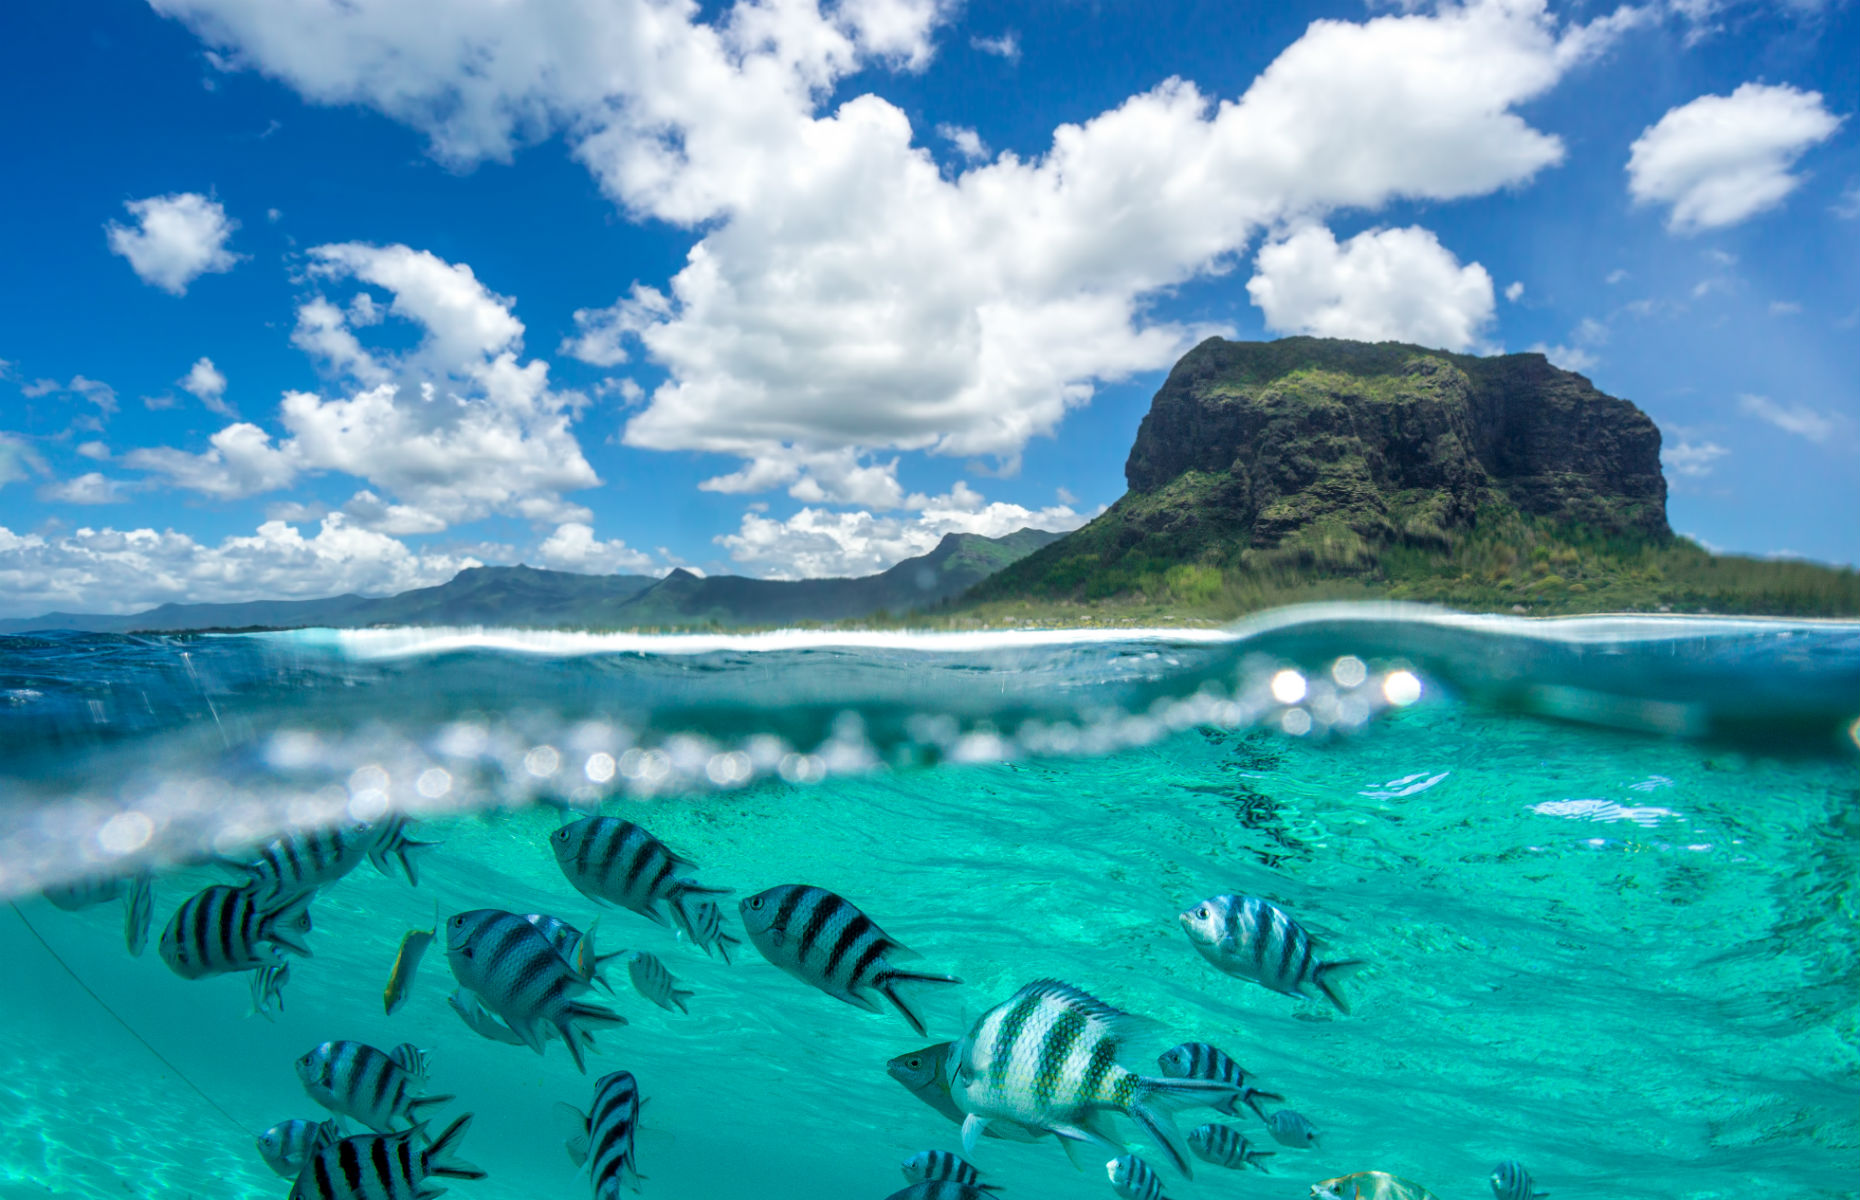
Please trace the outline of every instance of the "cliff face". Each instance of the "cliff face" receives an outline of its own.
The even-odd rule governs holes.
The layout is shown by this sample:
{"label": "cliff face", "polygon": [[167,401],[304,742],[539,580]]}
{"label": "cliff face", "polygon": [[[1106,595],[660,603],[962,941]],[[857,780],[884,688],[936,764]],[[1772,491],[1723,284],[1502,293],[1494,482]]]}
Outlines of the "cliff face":
{"label": "cliff face", "polygon": [[1402,345],[1296,338],[1271,343],[1203,342],[1175,367],[1143,422],[1125,468],[1131,492],[1155,496],[1192,473],[1200,477],[1201,517],[1267,550],[1318,526],[1341,526],[1374,543],[1400,537],[1434,541],[1472,524],[1482,507],[1501,497],[1522,514],[1655,538],[1668,537],[1658,429],[1634,404],[1599,393],[1583,376],[1557,369],[1536,353],[1479,359]]}

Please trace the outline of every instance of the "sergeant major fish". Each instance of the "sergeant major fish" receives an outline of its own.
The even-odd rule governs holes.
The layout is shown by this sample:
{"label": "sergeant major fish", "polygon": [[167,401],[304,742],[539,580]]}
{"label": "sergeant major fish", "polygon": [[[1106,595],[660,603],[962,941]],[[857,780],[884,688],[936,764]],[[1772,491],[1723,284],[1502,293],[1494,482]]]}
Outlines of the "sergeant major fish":
{"label": "sergeant major fish", "polygon": [[611,994],[612,989],[600,975],[601,967],[624,952],[602,955],[596,952],[597,918],[584,932],[560,919],[546,914],[524,914],[524,918],[545,935],[562,959],[566,961],[584,983],[599,986]]}
{"label": "sergeant major fish", "polygon": [[445,1190],[428,1184],[430,1178],[483,1179],[485,1172],[453,1157],[473,1117],[467,1114],[457,1119],[423,1150],[413,1145],[417,1130],[345,1138],[312,1152],[289,1195],[289,1200],[430,1200]]}
{"label": "sergeant major fish", "polygon": [[675,1006],[679,1012],[688,1014],[687,1000],[695,993],[677,986],[677,982],[660,959],[648,952],[641,951],[634,954],[629,964],[629,973],[636,990],[645,998],[663,1008],[670,1010]]}
{"label": "sergeant major fish", "polygon": [[920,1152],[904,1162],[901,1167],[906,1180],[910,1182],[948,1181],[965,1185],[987,1193],[999,1190],[993,1185],[981,1183],[977,1169],[970,1163],[950,1151],[934,1149]]}
{"label": "sergeant major fish", "polygon": [[586,1115],[567,1103],[556,1106],[577,1129],[565,1146],[576,1166],[587,1165],[593,1182],[594,1200],[618,1200],[622,1186],[627,1184],[629,1176],[635,1191],[639,1180],[646,1178],[638,1173],[634,1155],[639,1112],[642,1102],[634,1076],[622,1070],[603,1077],[596,1082],[592,1107]]}
{"label": "sergeant major fish", "polygon": [[951,1097],[968,1115],[963,1127],[963,1152],[971,1153],[982,1130],[1002,1118],[1049,1130],[1070,1141],[1099,1145],[1121,1154],[1124,1148],[1107,1133],[1104,1122],[1110,1112],[1120,1112],[1136,1122],[1186,1176],[1193,1176],[1188,1154],[1167,1107],[1199,1103],[1211,1105],[1237,1095],[1236,1086],[1213,1080],[1140,1077],[1114,1061],[1121,1044],[1140,1024],[1136,1018],[1072,986],[1050,979],[1025,985],[1008,1000],[983,1014],[959,1044]]}
{"label": "sergeant major fish", "polygon": [[1158,1057],[1160,1072],[1164,1077],[1210,1079],[1233,1085],[1240,1090],[1237,1096],[1214,1107],[1229,1115],[1238,1115],[1238,1105],[1243,1102],[1263,1118],[1264,1114],[1257,1103],[1262,1099],[1276,1101],[1284,1099],[1281,1095],[1264,1092],[1247,1085],[1245,1070],[1225,1052],[1204,1041],[1179,1044]]}
{"label": "sergeant major fish", "polygon": [[579,1071],[586,1072],[582,1051],[586,1030],[575,1022],[626,1025],[627,1019],[605,1008],[580,1003],[571,998],[588,987],[536,927],[516,914],[491,910],[478,910],[448,919],[448,959],[456,978],[539,1055],[544,1051],[544,1028],[553,1027],[563,1039]]}
{"label": "sergeant major fish", "polygon": [[1275,1141],[1286,1146],[1301,1149],[1311,1149],[1317,1145],[1319,1134],[1307,1118],[1289,1108],[1275,1111],[1267,1121],[1268,1131]]}
{"label": "sergeant major fish", "polygon": [[[911,1093],[956,1124],[961,1125],[967,1117],[952,1098],[950,1092],[955,1063],[954,1057],[955,1043],[942,1042],[890,1059],[887,1064],[888,1074],[906,1087]],[[1024,1126],[1008,1120],[996,1120],[989,1123],[985,1136],[1029,1143],[1049,1136],[1045,1130]]]}
{"label": "sergeant major fish", "polygon": [[678,870],[695,865],[673,852],[640,825],[617,818],[590,816],[554,831],[550,842],[565,877],[578,891],[596,902],[618,904],[663,925],[669,924],[665,906],[670,905],[671,919],[685,926],[684,900],[691,896],[723,894],[724,889],[708,888],[678,875]]}
{"label": "sergeant major fish", "polygon": [[715,949],[726,965],[731,965],[730,947],[740,945],[741,941],[723,929],[721,911],[715,901],[707,897],[695,898],[687,895],[680,900],[680,922],[684,936],[708,955]]}
{"label": "sergeant major fish", "polygon": [[261,900],[252,888],[214,885],[185,900],[168,923],[160,942],[159,954],[175,973],[188,980],[279,963],[278,946],[305,957],[312,955],[304,936],[312,930],[308,907],[313,894],[307,893],[283,902]]}
{"label": "sergeant major fish", "polygon": [[1353,960],[1322,962],[1315,958],[1309,933],[1278,906],[1258,897],[1222,894],[1210,898],[1180,914],[1180,920],[1193,946],[1216,968],[1228,974],[1258,982],[1269,989],[1290,996],[1310,999],[1309,986],[1346,1015],[1350,1008],[1333,987],[1334,977],[1367,964]]}
{"label": "sergeant major fish", "polygon": [[951,976],[899,971],[889,963],[892,956],[910,957],[913,953],[889,936],[850,902],[828,890],[810,885],[790,884],[771,888],[741,902],[740,910],[748,937],[768,961],[798,979],[852,1005],[876,1012],[881,1010],[868,993],[876,992],[888,999],[920,1036],[926,1032],[922,1021],[896,990],[904,982],[955,984],[961,981]]}
{"label": "sergeant major fish", "polygon": [[63,911],[74,912],[121,898],[124,903],[124,934],[126,947],[133,956],[140,956],[146,944],[152,913],[152,878],[146,870],[131,876],[93,876],[45,889],[44,898]]}
{"label": "sergeant major fish", "polygon": [[1232,1126],[1211,1122],[1200,1126],[1190,1132],[1187,1143],[1198,1157],[1212,1164],[1239,1170],[1252,1166],[1263,1172],[1270,1172],[1261,1159],[1273,1156],[1273,1152],[1252,1149],[1248,1139]]}
{"label": "sergeant major fish", "polygon": [[993,1200],[993,1193],[975,1186],[948,1180],[934,1180],[914,1183],[889,1195],[885,1200]]}
{"label": "sergeant major fish", "polygon": [[1125,1154],[1106,1163],[1106,1171],[1115,1192],[1126,1200],[1168,1200],[1163,1191],[1160,1179],[1144,1161],[1134,1155]]}
{"label": "sergeant major fish", "polygon": [[258,1150],[274,1173],[284,1178],[295,1179],[310,1155],[323,1146],[338,1141],[342,1133],[334,1119],[321,1122],[293,1119],[272,1126],[256,1139]]}
{"label": "sergeant major fish", "polygon": [[1541,1200],[1549,1194],[1534,1191],[1534,1182],[1529,1171],[1518,1160],[1507,1160],[1495,1166],[1488,1180],[1496,1200]]}
{"label": "sergeant major fish", "polygon": [[295,1069],[309,1097],[334,1114],[349,1117],[382,1134],[394,1131],[399,1121],[410,1127],[417,1124],[416,1109],[452,1101],[452,1096],[419,1097],[420,1080],[408,1066],[425,1067],[422,1062],[407,1063],[404,1050],[401,1061],[375,1048],[356,1041],[334,1041],[322,1043],[296,1060]]}

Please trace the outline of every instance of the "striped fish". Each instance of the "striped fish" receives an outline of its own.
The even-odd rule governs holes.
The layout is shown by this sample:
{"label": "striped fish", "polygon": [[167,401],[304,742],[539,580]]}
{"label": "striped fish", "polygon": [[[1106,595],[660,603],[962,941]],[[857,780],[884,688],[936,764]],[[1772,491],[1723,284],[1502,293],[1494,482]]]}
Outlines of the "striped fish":
{"label": "striped fish", "polygon": [[1041,979],[1022,988],[1008,1000],[983,1014],[959,1044],[951,1097],[968,1115],[963,1128],[963,1151],[970,1154],[983,1129],[1002,1118],[1046,1129],[1073,1143],[1100,1146],[1121,1154],[1124,1148],[1106,1133],[1107,1114],[1118,1111],[1131,1119],[1165,1150],[1184,1176],[1192,1175],[1192,1164],[1167,1108],[1193,1104],[1215,1104],[1236,1094],[1235,1086],[1214,1080],[1138,1077],[1115,1061],[1121,1042],[1141,1028],[1139,1020],[1065,983]]}
{"label": "striped fish", "polygon": [[974,1186],[953,1181],[936,1180],[914,1183],[888,1196],[885,1200],[992,1200],[992,1193]]}
{"label": "striped fish", "polygon": [[394,1132],[397,1121],[411,1127],[418,1124],[417,1109],[450,1101],[453,1096],[419,1097],[422,1082],[388,1054],[357,1041],[332,1041],[319,1045],[296,1060],[295,1069],[309,1097],[337,1116],[347,1116],[380,1133]]}
{"label": "striped fish", "polygon": [[144,870],[132,876],[92,876],[45,890],[43,895],[51,903],[65,912],[77,911],[122,898],[124,902],[124,932],[126,946],[132,955],[139,956],[145,948],[152,915],[152,877]]}
{"label": "striped fish", "polygon": [[1333,977],[1367,965],[1355,960],[1323,962],[1314,957],[1312,938],[1302,926],[1277,906],[1259,897],[1224,894],[1209,898],[1178,916],[1193,946],[1216,968],[1228,974],[1258,982],[1269,989],[1292,997],[1311,998],[1310,987],[1346,1015],[1350,1008],[1333,987]]}
{"label": "striped fish", "polygon": [[686,1002],[693,994],[690,990],[681,988],[660,959],[648,952],[641,951],[634,954],[629,964],[629,973],[636,990],[645,998],[663,1008],[670,1010],[675,1006],[679,1012],[689,1014]]}
{"label": "striped fish", "polygon": [[461,987],[448,997],[449,1003],[469,1028],[487,1039],[513,1045],[525,1045],[524,1040],[486,1010],[475,994]]}
{"label": "striped fish", "polygon": [[[956,1124],[961,1125],[967,1117],[951,1097],[950,1090],[955,1065],[955,1042],[942,1042],[888,1060],[887,1072],[921,1100]],[[1029,1143],[1049,1136],[1045,1130],[1023,1126],[1011,1121],[999,1120],[990,1123],[985,1136]]]}
{"label": "striped fish", "polygon": [[564,1146],[577,1167],[587,1166],[593,1182],[593,1200],[618,1200],[622,1187],[630,1183],[635,1192],[642,1177],[635,1162],[635,1136],[642,1102],[634,1076],[622,1070],[605,1076],[596,1081],[591,1111],[585,1114],[568,1104],[558,1104],[557,1109],[570,1123],[575,1132]]}
{"label": "striped fish", "polygon": [[606,962],[622,956],[624,952],[601,955],[596,952],[597,918],[584,932],[558,918],[543,913],[524,914],[524,918],[545,935],[560,956],[576,973],[584,983],[600,987],[612,994],[612,989],[599,973]]}
{"label": "striped fish", "polygon": [[377,870],[384,875],[390,875],[388,859],[398,861],[410,885],[417,887],[419,883],[417,863],[419,854],[438,846],[439,842],[417,841],[408,836],[409,819],[403,815],[395,814],[374,825],[374,836],[368,851],[368,857]]}
{"label": "striped fish", "polygon": [[1161,1073],[1164,1077],[1211,1079],[1230,1084],[1241,1090],[1236,1097],[1215,1107],[1228,1115],[1238,1115],[1238,1105],[1243,1102],[1263,1118],[1264,1114],[1259,1105],[1259,1100],[1281,1101],[1284,1097],[1247,1086],[1245,1070],[1227,1054],[1207,1042],[1182,1043],[1161,1055],[1158,1060]]}
{"label": "striped fish", "polygon": [[995,1186],[981,1183],[978,1170],[971,1164],[953,1152],[933,1149],[920,1152],[902,1163],[902,1172],[909,1183],[947,1181],[966,1185],[979,1191],[990,1192],[998,1190]]}
{"label": "striped fish", "polygon": [[1114,1191],[1126,1200],[1168,1200],[1163,1191],[1160,1178],[1143,1160],[1133,1155],[1125,1154],[1106,1163],[1106,1170]]}
{"label": "striped fish", "polygon": [[84,876],[68,883],[48,888],[42,893],[46,900],[62,911],[73,912],[96,906],[120,898],[124,893],[126,880],[121,876],[111,875]]}
{"label": "striped fish", "polygon": [[1298,1149],[1310,1149],[1316,1146],[1320,1135],[1306,1117],[1290,1109],[1279,1109],[1266,1122],[1269,1133],[1279,1144]]}
{"label": "striped fish", "polygon": [[274,839],[259,849],[256,862],[228,864],[246,871],[262,896],[291,898],[339,881],[368,857],[379,833],[367,824],[353,823],[323,829],[293,830]]}
{"label": "striped fish", "polygon": [[849,901],[827,890],[810,885],[790,884],[772,888],[742,901],[739,909],[750,940],[771,964],[845,1002],[877,1013],[881,1009],[868,993],[877,992],[889,1000],[920,1036],[926,1032],[922,1021],[898,993],[897,984],[908,982],[955,984],[961,981],[951,976],[900,971],[890,965],[891,956],[912,957],[912,952],[891,938]]}
{"label": "striped fish", "polygon": [[283,901],[261,899],[253,888],[212,885],[188,899],[177,910],[164,931],[159,948],[162,959],[180,976],[189,980],[279,963],[279,947],[307,957],[312,954],[305,939],[312,927],[308,906],[313,896],[308,893]]}
{"label": "striped fish", "polygon": [[413,1145],[417,1129],[388,1135],[363,1135],[345,1138],[316,1150],[309,1158],[290,1193],[289,1200],[430,1200],[446,1190],[428,1185],[431,1178],[484,1179],[484,1171],[453,1157],[473,1117],[467,1114],[457,1119],[423,1150]]}
{"label": "striped fish", "polygon": [[1254,1150],[1248,1140],[1234,1127],[1218,1123],[1206,1123],[1191,1131],[1188,1137],[1189,1148],[1202,1160],[1215,1165],[1240,1170],[1250,1166],[1269,1173],[1268,1168],[1259,1160],[1273,1156],[1273,1152]]}
{"label": "striped fish", "polygon": [[291,965],[287,962],[278,965],[258,968],[252,972],[251,989],[251,1006],[246,1016],[262,1015],[268,1020],[276,1020],[276,1014],[283,1011],[283,989],[289,980]]}
{"label": "striped fish", "polygon": [[1382,1171],[1366,1171],[1313,1183],[1310,1194],[1311,1200],[1436,1200],[1432,1193],[1419,1184]]}
{"label": "striped fish", "polygon": [[730,947],[740,945],[742,941],[723,929],[721,910],[713,899],[684,896],[679,903],[679,921],[685,937],[708,955],[715,949],[726,965],[731,965]]}
{"label": "striped fish", "polygon": [[680,869],[695,867],[637,824],[616,818],[592,816],[555,830],[551,845],[568,882],[584,895],[598,902],[617,904],[645,916],[659,924],[668,925],[667,904],[673,920],[685,926],[684,900],[694,896],[724,894],[725,889],[704,887],[677,874]]}
{"label": "striped fish", "polygon": [[295,1179],[310,1155],[325,1145],[332,1144],[340,1138],[340,1129],[334,1120],[319,1122],[295,1119],[275,1124],[256,1139],[258,1150],[270,1168],[281,1177]]}
{"label": "striped fish", "polygon": [[572,999],[589,987],[558,954],[545,935],[519,915],[493,910],[478,910],[448,919],[448,959],[457,980],[539,1055],[543,1052],[545,1029],[551,1027],[562,1036],[578,1069],[586,1073],[582,1050],[586,1042],[585,1023],[624,1025],[627,1019],[605,1008],[580,1003]]}
{"label": "striped fish", "polygon": [[1493,1169],[1489,1181],[1496,1200],[1539,1200],[1549,1194],[1534,1191],[1534,1182],[1529,1171],[1518,1160],[1505,1160]]}
{"label": "striped fish", "polygon": [[423,1081],[427,1079],[429,1071],[429,1051],[416,1046],[411,1043],[402,1043],[389,1052],[390,1059],[416,1080]]}

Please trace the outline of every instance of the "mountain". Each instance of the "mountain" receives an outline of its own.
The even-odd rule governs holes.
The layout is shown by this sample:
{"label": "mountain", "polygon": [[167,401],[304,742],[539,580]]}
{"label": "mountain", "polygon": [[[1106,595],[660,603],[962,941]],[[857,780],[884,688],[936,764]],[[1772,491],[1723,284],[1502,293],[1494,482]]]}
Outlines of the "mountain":
{"label": "mountain", "polygon": [[879,612],[902,613],[940,604],[1060,535],[1026,528],[998,538],[949,533],[931,552],[865,578],[776,581],[727,576],[701,577],[680,569],[663,579],[631,575],[594,576],[516,566],[470,567],[445,583],[381,598],[346,595],[322,599],[214,604],[169,604],[131,615],[51,613],[35,618],[0,620],[0,634],[53,629],[112,633],[323,626],[343,628],[389,625],[621,628],[708,625],[774,625],[862,618]]}
{"label": "mountain", "polygon": [[1658,428],[1644,412],[1535,353],[1477,357],[1400,344],[1297,337],[1271,342],[1204,341],[1181,359],[1154,398],[1126,462],[1127,494],[1091,523],[991,577],[964,599],[968,608],[1106,601],[1220,615],[1300,599],[1382,597],[1436,601],[1471,608],[1542,611],[1661,606],[1800,612],[1860,611],[1860,577],[1810,564],[1715,557],[1670,532]]}

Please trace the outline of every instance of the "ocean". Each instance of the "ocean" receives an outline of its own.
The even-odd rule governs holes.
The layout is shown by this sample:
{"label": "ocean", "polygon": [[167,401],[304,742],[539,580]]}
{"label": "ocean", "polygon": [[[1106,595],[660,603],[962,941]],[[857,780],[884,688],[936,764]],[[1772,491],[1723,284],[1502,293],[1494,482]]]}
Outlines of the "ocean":
{"label": "ocean", "polygon": [[[331,1039],[426,1048],[434,1126],[474,1113],[461,1152],[486,1178],[442,1181],[460,1200],[592,1196],[566,1152],[558,1103],[587,1108],[598,1077],[625,1069],[646,1097],[636,1147],[643,1196],[675,1200],[880,1200],[906,1185],[899,1163],[924,1149],[961,1150],[960,1128],[888,1075],[889,1059],[951,1039],[1030,981],[1055,978],[1149,1021],[1118,1060],[1147,1075],[1177,1042],[1212,1042],[1320,1131],[1315,1149],[1277,1144],[1257,1115],[1181,1109],[1180,1129],[1220,1119],[1272,1153],[1263,1171],[1201,1164],[1188,1181],[1128,1122],[1114,1132],[1156,1169],[1171,1200],[1309,1196],[1316,1181],[1377,1169],[1421,1184],[1441,1200],[1482,1200],[1495,1164],[1514,1159],[1554,1198],[1856,1197],[1860,1182],[1860,625],[1671,616],[1540,621],[1358,605],[1294,610],[1218,631],[585,635],[512,631],[369,630],[149,637],[72,634],[0,641],[0,1143],[0,1197],[286,1197],[253,1138],[280,1120],[327,1116],[300,1086],[293,1062]],[[739,901],[780,884],[812,884],[841,895],[919,957],[898,965],[962,980],[910,989],[925,1035],[887,1004],[866,1012],[780,971],[745,940],[728,963],[631,910],[598,905],[571,886],[550,845],[556,829],[594,813],[637,822],[689,861],[740,939]],[[687,1014],[649,1004],[618,959],[606,971],[625,1028],[597,1030],[584,1076],[558,1039],[541,1054],[475,1034],[455,1013],[444,929],[391,1016],[382,995],[404,933],[483,907],[553,915],[595,935],[600,953],[650,951],[692,993]],[[420,882],[363,862],[314,898],[309,957],[293,956],[280,1013],[252,1016],[248,973],[181,979],[157,948],[175,911],[282,830],[381,822],[410,815]],[[1218,971],[1191,946],[1177,915],[1218,893],[1268,899],[1312,933],[1319,957],[1365,962],[1338,985],[1350,1012]],[[1055,1142],[982,1139],[969,1158],[1008,1200],[1115,1197],[1102,1165],[1079,1171]],[[65,912],[39,894],[75,877],[151,875],[148,946],[131,956],[120,899]]]}

